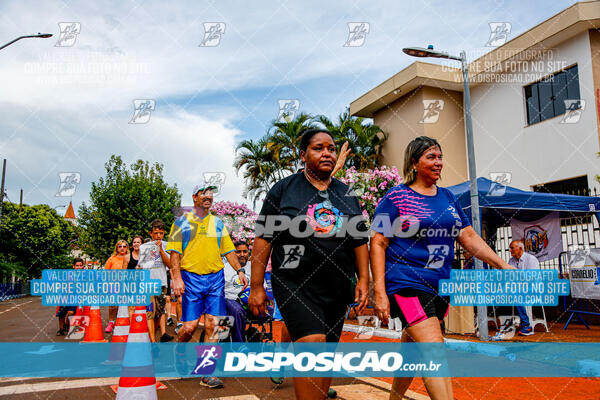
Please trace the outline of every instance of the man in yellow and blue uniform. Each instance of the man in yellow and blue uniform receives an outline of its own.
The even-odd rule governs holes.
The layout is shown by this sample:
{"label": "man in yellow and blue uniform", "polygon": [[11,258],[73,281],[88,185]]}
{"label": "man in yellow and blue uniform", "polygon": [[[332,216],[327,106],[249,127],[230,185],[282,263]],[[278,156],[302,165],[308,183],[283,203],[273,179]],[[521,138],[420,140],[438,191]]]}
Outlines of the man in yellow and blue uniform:
{"label": "man in yellow and blue uniform", "polygon": [[[247,279],[235,253],[235,248],[223,221],[209,212],[213,199],[214,186],[198,185],[193,190],[194,209],[177,218],[171,228],[167,249],[171,256],[171,285],[175,296],[182,296],[182,318],[183,326],[178,335],[178,342],[186,342],[190,340],[198,325],[201,316],[204,315],[205,342],[217,342],[213,336],[216,316],[226,316],[224,286],[224,277],[222,256],[226,258],[230,265],[239,273],[241,281],[247,286]],[[202,377],[201,384],[214,388],[223,386],[222,380],[214,377]]]}

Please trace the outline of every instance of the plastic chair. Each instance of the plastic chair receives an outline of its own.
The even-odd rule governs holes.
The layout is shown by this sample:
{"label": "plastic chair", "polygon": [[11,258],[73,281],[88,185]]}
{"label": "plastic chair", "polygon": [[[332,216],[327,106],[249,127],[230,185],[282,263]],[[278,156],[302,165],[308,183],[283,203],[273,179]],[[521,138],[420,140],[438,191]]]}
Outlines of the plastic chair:
{"label": "plastic chair", "polygon": [[545,328],[547,333],[549,330],[546,319],[544,307],[540,306],[542,308],[542,312],[543,318],[534,319],[533,316],[532,310],[532,306],[526,306],[526,313],[529,319],[531,328],[535,331],[535,326],[538,324],[542,324]]}

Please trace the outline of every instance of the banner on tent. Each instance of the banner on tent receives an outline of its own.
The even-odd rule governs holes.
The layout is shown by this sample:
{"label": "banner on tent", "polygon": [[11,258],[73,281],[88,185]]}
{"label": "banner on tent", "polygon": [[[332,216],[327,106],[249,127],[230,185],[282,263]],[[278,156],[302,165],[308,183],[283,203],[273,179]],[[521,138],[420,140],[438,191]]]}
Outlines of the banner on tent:
{"label": "banner on tent", "polygon": [[535,256],[540,262],[550,260],[559,257],[562,250],[562,241],[559,214],[558,212],[553,212],[545,217],[535,221],[526,222],[515,219],[511,219],[511,227],[513,239],[518,239],[523,241],[525,247],[525,251]]}
{"label": "banner on tent", "polygon": [[569,265],[569,274],[571,289],[571,295],[573,298],[590,299],[600,299],[600,249],[595,248],[593,249],[580,249],[567,252]]}

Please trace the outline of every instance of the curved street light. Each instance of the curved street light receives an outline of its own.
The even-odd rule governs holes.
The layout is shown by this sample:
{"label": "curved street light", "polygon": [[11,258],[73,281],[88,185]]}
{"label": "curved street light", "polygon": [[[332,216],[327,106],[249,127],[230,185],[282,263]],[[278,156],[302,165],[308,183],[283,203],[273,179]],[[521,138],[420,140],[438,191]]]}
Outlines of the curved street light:
{"label": "curved street light", "polygon": [[1,50],[10,45],[22,39],[27,38],[49,38],[53,36],[53,34],[47,33],[39,33],[35,35],[27,35],[21,36],[11,41],[0,47],[0,51]]}
{"label": "curved street light", "polygon": [[[449,59],[460,61],[463,80],[464,91],[463,95],[464,101],[464,115],[467,150],[467,158],[470,186],[471,211],[472,225],[477,234],[481,236],[481,227],[479,211],[479,202],[473,135],[470,105],[470,97],[468,67],[465,50],[461,51],[460,56],[453,56],[446,52],[434,50],[433,44],[426,48],[418,47],[411,47],[403,48],[403,52],[414,57],[428,57]],[[489,340],[487,325],[487,306],[477,306],[478,314],[478,321],[480,336],[481,340]],[[475,258],[475,269],[483,269],[483,265],[481,260]]]}

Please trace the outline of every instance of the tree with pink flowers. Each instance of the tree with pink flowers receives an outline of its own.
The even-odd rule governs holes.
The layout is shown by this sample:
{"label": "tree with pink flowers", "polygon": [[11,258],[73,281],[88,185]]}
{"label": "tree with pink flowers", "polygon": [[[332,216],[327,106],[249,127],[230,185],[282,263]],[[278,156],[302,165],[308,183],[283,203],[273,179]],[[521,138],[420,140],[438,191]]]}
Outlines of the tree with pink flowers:
{"label": "tree with pink flowers", "polygon": [[211,212],[222,220],[226,227],[233,241],[242,241],[250,244],[254,238],[255,223],[257,218],[257,214],[245,205],[229,201],[219,201],[214,203],[211,209]]}
{"label": "tree with pink flowers", "polygon": [[380,200],[382,199],[389,189],[402,183],[402,179],[397,168],[393,167],[382,166],[362,172],[358,172],[354,166],[344,170],[339,171],[337,175],[338,179],[349,186],[354,192],[358,198],[365,217],[368,221],[372,220],[375,210]]}

